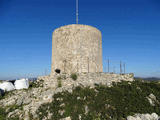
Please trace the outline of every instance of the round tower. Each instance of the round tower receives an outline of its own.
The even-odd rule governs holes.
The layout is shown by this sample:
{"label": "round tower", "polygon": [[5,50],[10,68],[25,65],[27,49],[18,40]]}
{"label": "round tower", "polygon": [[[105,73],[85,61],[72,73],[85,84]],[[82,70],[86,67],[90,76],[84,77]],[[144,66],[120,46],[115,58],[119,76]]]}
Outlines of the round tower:
{"label": "round tower", "polygon": [[52,43],[52,62],[51,75],[53,75],[57,72],[64,73],[73,73],[92,72],[103,72],[102,61],[102,37],[101,33],[97,28],[90,26],[86,25],[75,24],[71,25],[63,26],[59,28],[58,28],[53,32]]}

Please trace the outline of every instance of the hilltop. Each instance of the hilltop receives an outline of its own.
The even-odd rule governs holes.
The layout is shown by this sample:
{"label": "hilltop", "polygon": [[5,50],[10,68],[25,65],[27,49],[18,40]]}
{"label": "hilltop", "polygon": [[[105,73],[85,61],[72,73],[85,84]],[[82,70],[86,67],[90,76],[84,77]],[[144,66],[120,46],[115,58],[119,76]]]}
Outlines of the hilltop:
{"label": "hilltop", "polygon": [[[121,76],[111,75],[116,77],[114,78],[108,78],[101,80],[97,78],[91,80],[91,74],[89,77],[85,77],[85,75],[79,75],[73,74],[70,76],[58,75],[54,77],[49,87],[44,80],[40,79],[38,81],[30,83],[30,88],[28,89],[10,92],[1,98],[0,103],[0,119],[5,120],[5,119],[14,120],[22,119],[29,120],[64,120],[99,120],[127,120],[134,120],[139,117],[139,118],[145,118],[140,120],[157,120],[160,115],[160,111],[159,107],[160,103],[160,83],[155,81],[143,81],[128,79],[128,82],[123,75]],[[102,75],[102,74],[97,74],[96,76]],[[54,85],[51,84],[55,84],[55,88]]]}

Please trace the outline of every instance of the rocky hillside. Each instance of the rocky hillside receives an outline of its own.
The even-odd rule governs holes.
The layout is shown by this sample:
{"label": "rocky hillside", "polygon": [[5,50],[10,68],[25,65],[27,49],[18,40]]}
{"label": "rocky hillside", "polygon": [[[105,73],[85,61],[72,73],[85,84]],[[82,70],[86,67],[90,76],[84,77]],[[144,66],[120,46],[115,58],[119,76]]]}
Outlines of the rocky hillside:
{"label": "rocky hillside", "polygon": [[[136,120],[158,120],[158,116],[160,116],[160,83],[158,82],[137,81],[137,80],[134,81],[130,79],[130,81],[123,81],[123,77],[120,79],[115,80],[110,83],[108,78],[107,80],[103,79],[103,81],[99,80],[90,82],[88,82],[86,86],[83,81],[79,82],[78,81],[82,80],[82,76],[74,74],[70,76],[66,76],[62,75],[56,76],[51,79],[54,79],[53,83],[50,82],[50,87],[44,80],[39,80],[35,83],[30,83],[30,89],[26,90],[13,91],[6,94],[5,96],[1,97],[0,104],[0,120],[16,120],[20,119],[31,120],[91,120]],[[86,80],[91,78],[87,76]],[[57,86],[51,85],[56,83]]]}

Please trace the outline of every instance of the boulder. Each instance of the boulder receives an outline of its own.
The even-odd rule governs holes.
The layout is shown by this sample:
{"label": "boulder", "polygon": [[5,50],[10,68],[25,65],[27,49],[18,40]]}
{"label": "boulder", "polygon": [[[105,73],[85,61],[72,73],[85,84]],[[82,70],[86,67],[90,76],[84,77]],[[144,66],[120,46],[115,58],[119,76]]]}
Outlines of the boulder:
{"label": "boulder", "polygon": [[128,115],[127,120],[159,120],[160,119],[156,113],[151,113],[153,114],[136,114],[133,116],[129,116]]}

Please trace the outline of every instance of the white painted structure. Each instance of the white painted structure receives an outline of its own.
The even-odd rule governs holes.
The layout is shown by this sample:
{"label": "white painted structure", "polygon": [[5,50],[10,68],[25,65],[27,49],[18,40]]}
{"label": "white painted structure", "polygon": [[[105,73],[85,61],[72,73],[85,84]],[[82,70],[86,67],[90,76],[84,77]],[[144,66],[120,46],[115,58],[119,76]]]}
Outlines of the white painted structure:
{"label": "white painted structure", "polygon": [[15,85],[15,89],[28,89],[29,87],[29,80],[27,79],[19,79],[21,80],[16,80],[14,84]]}
{"label": "white painted structure", "polygon": [[15,90],[15,86],[10,82],[4,82],[0,84],[0,89],[2,89],[4,91],[10,91]]}

